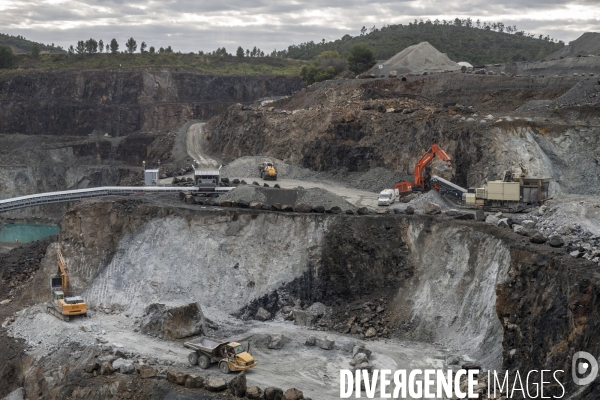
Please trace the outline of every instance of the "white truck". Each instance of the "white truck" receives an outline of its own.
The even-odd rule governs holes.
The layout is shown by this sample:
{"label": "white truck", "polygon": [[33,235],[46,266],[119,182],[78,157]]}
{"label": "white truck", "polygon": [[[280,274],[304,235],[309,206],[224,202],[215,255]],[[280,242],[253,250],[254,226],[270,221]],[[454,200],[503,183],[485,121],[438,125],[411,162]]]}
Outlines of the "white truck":
{"label": "white truck", "polygon": [[396,189],[385,189],[384,190],[380,192],[378,199],[378,205],[381,206],[388,206],[392,205],[395,201],[398,194]]}

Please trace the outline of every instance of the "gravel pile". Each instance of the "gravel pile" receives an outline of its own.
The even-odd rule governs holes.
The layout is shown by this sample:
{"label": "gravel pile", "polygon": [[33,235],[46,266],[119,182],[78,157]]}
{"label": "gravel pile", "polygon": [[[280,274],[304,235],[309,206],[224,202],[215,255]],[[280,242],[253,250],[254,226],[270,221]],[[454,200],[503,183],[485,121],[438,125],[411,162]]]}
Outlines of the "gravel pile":
{"label": "gravel pile", "polygon": [[455,208],[450,201],[445,199],[437,191],[431,190],[427,192],[420,195],[406,204],[412,206],[416,210],[423,210],[427,203],[434,203],[440,206],[442,210],[446,209]]}
{"label": "gravel pile", "polygon": [[301,203],[309,205],[313,207],[318,206],[322,206],[328,209],[335,206],[339,207],[343,210],[356,209],[356,207],[341,197],[333,193],[321,188],[299,189],[288,189],[268,188],[252,185],[242,185],[219,197],[220,200],[238,201],[243,200],[250,202],[258,202],[269,205],[276,203],[285,204],[296,206]]}
{"label": "gravel pile", "polygon": [[245,200],[251,202],[255,202],[266,203],[266,197],[263,192],[259,191],[256,186],[252,185],[241,185],[223,195],[219,196],[219,200],[225,200],[234,201]]}
{"label": "gravel pile", "polygon": [[341,197],[321,188],[310,188],[312,189],[298,190],[298,197],[297,204],[304,203],[313,206],[324,206],[326,210],[335,206],[339,207],[343,210],[356,209],[356,207]]}
{"label": "gravel pile", "polygon": [[600,77],[595,76],[593,77],[589,77],[576,84],[568,91],[554,101],[554,104],[560,107],[587,105],[595,104],[600,102]]}
{"label": "gravel pile", "polygon": [[430,72],[440,72],[446,70],[457,70],[461,68],[457,63],[449,59],[447,55],[438,51],[437,49],[427,42],[423,42],[406,48],[385,62],[383,64],[383,69],[382,73],[386,74],[391,70],[395,70],[400,74]]}
{"label": "gravel pile", "polygon": [[280,160],[271,157],[255,156],[246,156],[237,159],[224,166],[221,171],[221,176],[232,179],[239,178],[260,178],[259,164],[263,162],[270,161],[274,163],[279,178],[296,179],[308,179],[313,178],[318,175],[318,173],[305,168],[290,165]]}

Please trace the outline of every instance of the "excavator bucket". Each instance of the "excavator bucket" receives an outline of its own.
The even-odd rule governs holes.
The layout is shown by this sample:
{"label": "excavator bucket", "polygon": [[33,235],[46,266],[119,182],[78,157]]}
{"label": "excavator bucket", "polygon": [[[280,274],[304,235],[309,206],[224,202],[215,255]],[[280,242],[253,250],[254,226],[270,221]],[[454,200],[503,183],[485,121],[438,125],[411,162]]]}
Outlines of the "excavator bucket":
{"label": "excavator bucket", "polygon": [[441,172],[448,171],[452,169],[447,166],[448,165],[442,164],[436,167],[435,168],[435,169]]}

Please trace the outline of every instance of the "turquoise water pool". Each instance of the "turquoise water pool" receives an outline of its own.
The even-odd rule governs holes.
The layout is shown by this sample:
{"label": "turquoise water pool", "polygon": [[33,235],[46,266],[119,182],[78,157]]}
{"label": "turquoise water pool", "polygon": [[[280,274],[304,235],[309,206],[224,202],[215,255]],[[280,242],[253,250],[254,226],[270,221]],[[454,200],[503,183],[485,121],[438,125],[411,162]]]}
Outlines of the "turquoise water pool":
{"label": "turquoise water pool", "polygon": [[0,242],[15,242],[16,239],[20,242],[32,242],[49,236],[56,235],[59,231],[59,227],[51,225],[25,224],[9,224],[7,225],[0,225]]}

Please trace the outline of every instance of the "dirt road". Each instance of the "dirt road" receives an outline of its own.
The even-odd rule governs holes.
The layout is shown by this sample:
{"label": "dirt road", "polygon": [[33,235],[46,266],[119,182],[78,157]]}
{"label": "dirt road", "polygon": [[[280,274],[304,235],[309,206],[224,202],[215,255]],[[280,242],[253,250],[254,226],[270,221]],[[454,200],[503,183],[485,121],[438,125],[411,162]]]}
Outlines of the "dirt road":
{"label": "dirt road", "polygon": [[203,150],[205,138],[204,127],[206,123],[199,123],[192,125],[188,129],[186,141],[188,155],[198,162],[196,168],[203,169],[215,169],[220,166],[220,162],[214,158],[207,155]]}

